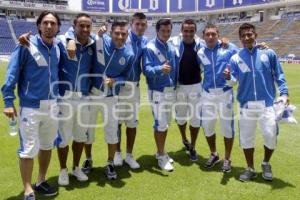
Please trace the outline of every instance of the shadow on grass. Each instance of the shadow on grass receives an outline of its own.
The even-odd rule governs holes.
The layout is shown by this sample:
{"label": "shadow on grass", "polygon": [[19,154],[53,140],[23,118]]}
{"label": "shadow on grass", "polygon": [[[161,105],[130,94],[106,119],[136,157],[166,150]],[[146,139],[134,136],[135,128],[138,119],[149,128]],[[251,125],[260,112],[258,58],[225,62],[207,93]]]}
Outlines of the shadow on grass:
{"label": "shadow on grass", "polygon": [[140,157],[136,160],[141,164],[141,168],[137,170],[132,170],[132,172],[137,173],[139,173],[145,171],[150,172],[150,173],[164,177],[168,177],[169,175],[169,173],[174,173],[172,172],[168,172],[161,170],[157,163],[157,158],[156,160],[155,155],[144,155]]}
{"label": "shadow on grass", "polygon": [[[296,188],[294,187],[296,186],[292,184],[277,177],[273,177],[273,180],[271,181],[267,181],[262,178],[262,173],[260,172],[261,173],[257,173],[257,177],[254,179],[250,181],[250,183],[253,182],[255,183],[268,185],[270,186],[272,190],[281,189],[288,187]],[[241,174],[244,169],[245,168],[238,168],[237,172],[234,172],[235,176],[234,174],[235,179],[239,181],[239,178],[240,172]],[[242,183],[241,181],[241,184],[248,184],[246,183]]]}
{"label": "shadow on grass", "polygon": [[[275,177],[274,176],[273,181],[267,181],[262,178],[262,173],[258,173],[256,178],[248,182],[251,183],[256,183],[268,185],[272,188],[270,189],[282,189],[287,187],[291,187],[294,188],[296,187],[292,184],[279,178]],[[229,180],[233,178],[238,181],[242,184],[247,184],[240,181],[239,179],[240,174],[245,170],[245,168],[232,166],[232,168],[231,172],[227,173],[223,173],[223,176],[220,182],[220,184],[225,185],[229,182]]]}
{"label": "shadow on grass", "polygon": [[205,160],[202,156],[198,154],[198,160],[196,161],[191,161],[188,153],[185,148],[183,148],[175,152],[169,152],[170,157],[174,159],[174,161],[182,166],[190,166],[194,164],[200,165],[205,162]]}

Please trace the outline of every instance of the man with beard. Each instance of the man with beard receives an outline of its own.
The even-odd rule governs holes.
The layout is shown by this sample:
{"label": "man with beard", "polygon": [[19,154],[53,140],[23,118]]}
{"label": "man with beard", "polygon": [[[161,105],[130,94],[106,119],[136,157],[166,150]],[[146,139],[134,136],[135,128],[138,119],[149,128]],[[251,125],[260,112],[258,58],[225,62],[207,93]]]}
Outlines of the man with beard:
{"label": "man with beard", "polygon": [[[56,13],[49,11],[43,11],[37,19],[38,34],[30,38],[30,47],[25,47],[18,44],[11,56],[11,59],[8,65],[5,82],[2,88],[2,92],[4,101],[4,114],[10,118],[17,118],[17,112],[13,103],[16,98],[14,94],[15,85],[18,84],[18,94],[20,101],[19,126],[20,148],[18,152],[21,175],[25,192],[24,195],[24,200],[34,200],[35,196],[33,189],[38,192],[46,196],[52,196],[57,194],[57,191],[47,183],[45,179],[46,173],[50,162],[51,152],[57,132],[58,124],[57,118],[58,110],[57,102],[58,88],[54,83],[58,81],[58,66],[60,58],[60,51],[55,36],[59,32],[60,20]],[[39,173],[37,182],[32,189],[31,183],[33,167],[33,159],[38,153]]]}

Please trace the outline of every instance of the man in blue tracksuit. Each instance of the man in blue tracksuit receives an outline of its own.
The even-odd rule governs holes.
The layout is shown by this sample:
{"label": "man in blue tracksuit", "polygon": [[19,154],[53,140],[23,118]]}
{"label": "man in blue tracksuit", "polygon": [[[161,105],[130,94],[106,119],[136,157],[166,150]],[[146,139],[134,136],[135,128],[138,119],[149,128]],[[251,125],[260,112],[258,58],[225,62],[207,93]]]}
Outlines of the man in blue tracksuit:
{"label": "man in blue tracksuit", "polygon": [[25,191],[24,200],[34,200],[35,196],[31,184],[31,179],[33,167],[33,159],[39,153],[39,171],[38,180],[34,187],[35,191],[39,192],[47,196],[57,195],[57,191],[48,184],[45,177],[51,156],[51,150],[53,146],[57,131],[58,125],[57,117],[58,111],[57,101],[58,93],[58,68],[60,57],[60,51],[54,36],[59,32],[60,20],[57,13],[46,11],[41,13],[37,20],[38,32],[40,33],[29,39],[30,46],[26,47],[18,45],[12,54],[11,59],[8,65],[5,82],[2,88],[2,92],[5,106],[4,109],[4,114],[10,118],[13,118],[17,116],[14,104],[15,97],[14,92],[16,83],[18,87],[18,94],[20,101],[19,129],[20,143],[20,148],[18,152],[20,160],[20,169]]}
{"label": "man in blue tracksuit", "polygon": [[[79,165],[80,160],[84,144],[87,140],[86,134],[89,121],[89,102],[88,97],[90,86],[90,79],[89,74],[96,58],[94,41],[90,36],[92,25],[92,21],[90,16],[84,13],[82,13],[77,15],[74,21],[74,29],[73,27],[64,35],[57,36],[57,38],[60,42],[58,45],[60,49],[61,55],[59,67],[59,90],[60,98],[59,105],[60,109],[59,116],[59,123],[58,136],[56,140],[56,144],[58,147],[58,156],[60,163],[61,170],[58,179],[58,184],[64,186],[69,185],[69,177],[67,167],[67,160],[70,140],[73,140],[72,148],[73,154],[73,166],[72,174],[80,181],[85,181],[89,179],[82,171]],[[67,51],[67,44],[73,42],[76,47],[77,47],[74,55]],[[24,34],[19,38],[20,44],[28,45],[25,38],[29,38],[29,34]]]}
{"label": "man in blue tracksuit", "polygon": [[172,29],[172,22],[168,19],[159,19],[156,24],[156,29],[157,37],[150,41],[148,43],[143,55],[143,72],[146,77],[148,86],[148,93],[152,109],[154,120],[154,134],[157,150],[156,158],[158,159],[158,164],[161,169],[168,171],[173,171],[172,160],[165,151],[165,143],[168,127],[171,121],[172,107],[175,102],[175,92],[177,77],[176,79],[177,71],[177,64],[175,48],[171,44],[167,42],[170,37]]}
{"label": "man in blue tracksuit", "polygon": [[[61,57],[59,76],[60,81],[59,88],[61,97],[60,104],[60,115],[59,128],[57,142],[59,159],[61,168],[58,180],[59,185],[69,185],[69,179],[67,167],[67,160],[69,147],[68,146],[71,140],[73,140],[72,148],[73,154],[73,166],[72,175],[74,175],[78,181],[85,181],[89,178],[84,174],[79,166],[81,156],[84,145],[87,140],[86,132],[87,132],[89,121],[89,105],[88,107],[89,100],[88,98],[90,86],[90,79],[89,74],[94,63],[95,57],[96,56],[95,51],[94,40],[89,36],[92,28],[92,20],[89,15],[82,13],[77,15],[74,21],[74,35],[67,34],[59,36],[60,41]],[[70,57],[65,46],[69,40],[75,41],[77,49],[74,57]]]}
{"label": "man in blue tracksuit", "polygon": [[[196,36],[197,28],[196,22],[191,19],[187,19],[182,22],[181,29],[181,35],[173,37],[169,40],[175,47],[177,52],[178,60],[178,68],[176,95],[176,122],[178,125],[181,135],[183,144],[190,155],[190,160],[195,161],[199,158],[198,157],[195,148],[197,138],[199,130],[201,123],[200,115],[201,109],[201,99],[202,87],[201,80],[202,82],[200,64],[197,57],[197,53],[199,49],[205,45],[203,40]],[[189,121],[189,127],[191,138],[191,142],[188,141],[186,134],[186,129],[187,121]]]}
{"label": "man in blue tracksuit", "polygon": [[117,152],[115,154],[114,159],[114,163],[116,166],[120,166],[123,164],[123,160],[121,150],[121,125],[123,122],[126,126],[126,138],[127,142],[125,162],[133,169],[137,169],[141,167],[138,162],[134,158],[132,153],[135,140],[137,127],[138,123],[138,113],[140,101],[140,91],[139,84],[141,72],[141,65],[142,53],[146,46],[147,40],[144,34],[147,28],[147,20],[145,14],[141,13],[135,13],[132,17],[131,24],[131,28],[127,39],[126,44],[134,53],[134,59],[133,64],[130,70],[128,78],[123,86],[121,86],[120,91],[118,105],[118,109],[120,109],[119,120],[119,140]]}
{"label": "man in blue tracksuit", "polygon": [[115,21],[112,25],[110,34],[110,38],[106,33],[100,37],[96,36],[97,63],[92,69],[91,74],[92,78],[91,81],[92,86],[91,90],[90,121],[91,126],[88,130],[88,141],[94,141],[97,118],[99,111],[102,113],[105,136],[105,140],[108,145],[108,160],[105,172],[108,179],[117,179],[117,173],[115,172],[113,160],[119,140],[117,132],[118,132],[118,114],[116,110],[120,88],[128,78],[134,59],[134,55],[130,48],[125,45],[126,40],[128,36],[128,26],[126,21]]}
{"label": "man in blue tracksuit", "polygon": [[230,59],[238,50],[236,46],[230,43],[228,44],[228,48],[223,48],[219,38],[219,29],[213,24],[208,24],[204,27],[203,34],[203,38],[207,44],[198,51],[198,57],[202,65],[204,76],[202,98],[202,124],[207,141],[211,152],[209,158],[204,166],[209,169],[219,162],[219,156],[216,147],[216,142],[215,127],[218,115],[220,116],[221,132],[224,137],[225,151],[224,161],[221,168],[223,172],[231,172],[231,165],[230,156],[233,144],[234,129],[233,102],[233,92],[232,87],[228,86],[224,77],[223,72],[230,60]]}
{"label": "man in blue tracksuit", "polygon": [[284,74],[276,53],[270,49],[261,49],[257,47],[256,42],[257,33],[255,28],[252,24],[244,23],[239,27],[239,36],[244,48],[232,57],[230,62],[230,66],[225,69],[224,74],[227,79],[230,79],[229,84],[237,82],[239,83],[237,98],[240,104],[239,129],[240,127],[240,146],[243,148],[248,168],[238,177],[242,181],[249,181],[257,176],[254,170],[253,154],[254,154],[256,124],[259,122],[264,140],[264,158],[261,165],[262,169],[262,175],[265,180],[272,180],[273,177],[270,163],[269,162],[276,145],[278,129],[275,119],[275,112],[273,107],[273,103],[276,96],[276,92],[275,81],[277,84],[280,96],[279,98],[284,104],[288,104],[288,89]]}

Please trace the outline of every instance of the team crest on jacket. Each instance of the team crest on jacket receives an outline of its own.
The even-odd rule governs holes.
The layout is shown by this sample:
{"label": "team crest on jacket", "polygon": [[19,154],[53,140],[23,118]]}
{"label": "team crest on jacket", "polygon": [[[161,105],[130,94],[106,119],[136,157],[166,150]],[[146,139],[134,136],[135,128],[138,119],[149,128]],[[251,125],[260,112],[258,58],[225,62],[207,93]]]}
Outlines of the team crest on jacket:
{"label": "team crest on jacket", "polygon": [[119,64],[121,65],[125,65],[126,61],[127,60],[123,57],[122,56],[119,60]]}
{"label": "team crest on jacket", "polygon": [[88,53],[89,55],[93,55],[93,50],[90,46],[88,49]]}
{"label": "team crest on jacket", "polygon": [[39,60],[41,58],[41,54],[38,52],[37,52],[33,54],[33,57],[36,59],[34,60]]}
{"label": "team crest on jacket", "polygon": [[268,62],[269,60],[267,55],[266,54],[262,54],[260,57],[261,61],[264,62]]}

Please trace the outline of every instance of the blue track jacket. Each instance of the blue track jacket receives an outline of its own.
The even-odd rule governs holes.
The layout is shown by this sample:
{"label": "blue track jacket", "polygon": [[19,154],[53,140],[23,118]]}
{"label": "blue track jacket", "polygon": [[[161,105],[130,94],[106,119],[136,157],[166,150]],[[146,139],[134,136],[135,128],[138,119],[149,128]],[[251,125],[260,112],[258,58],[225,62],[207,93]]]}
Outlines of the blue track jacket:
{"label": "blue track jacket", "polygon": [[266,106],[267,107],[272,106],[276,95],[276,88],[274,83],[277,83],[280,95],[288,95],[288,90],[286,80],[281,65],[275,52],[271,49],[261,49],[256,46],[251,50],[245,48],[241,49],[238,53],[233,56],[230,61],[231,69],[231,81],[235,82],[239,82],[237,97],[241,107],[245,107],[248,101],[264,101]]}
{"label": "blue track jacket", "polygon": [[18,45],[14,50],[11,56],[11,60],[8,64],[5,81],[2,87],[2,91],[5,107],[13,107],[13,102],[16,98],[14,94],[15,85],[17,84],[18,88],[18,95],[20,99],[20,106],[34,108],[39,108],[40,104],[40,100],[56,99],[58,96],[58,85],[52,83],[57,83],[58,79],[58,68],[60,57],[60,52],[57,41],[55,40],[51,48],[51,49],[44,43],[39,35],[36,35],[30,38],[30,47],[26,47]]}
{"label": "blue track jacket", "polygon": [[[146,77],[149,90],[163,91],[165,87],[172,87],[176,88],[177,80],[178,60],[176,57],[176,51],[174,47],[169,43],[165,43],[161,42],[158,38],[154,38],[153,40],[149,41],[145,50],[143,54],[143,72]],[[164,74],[162,71],[162,65],[168,61],[171,68],[170,74]]]}

